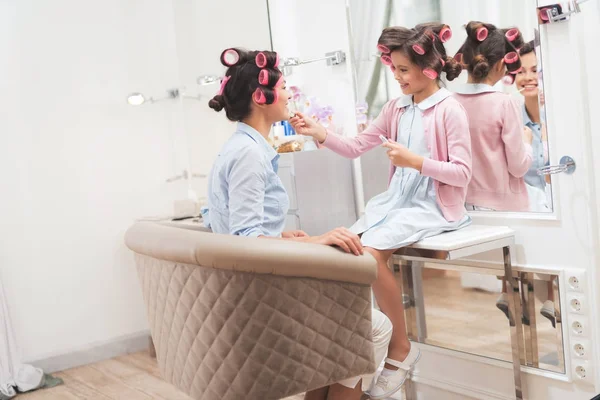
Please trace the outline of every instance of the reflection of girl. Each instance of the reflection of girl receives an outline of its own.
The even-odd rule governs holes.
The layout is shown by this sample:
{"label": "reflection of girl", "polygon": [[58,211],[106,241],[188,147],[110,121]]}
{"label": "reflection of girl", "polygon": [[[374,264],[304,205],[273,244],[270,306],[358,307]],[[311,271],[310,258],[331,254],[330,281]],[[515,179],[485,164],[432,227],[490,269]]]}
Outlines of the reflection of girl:
{"label": "reflection of girl", "polygon": [[440,88],[439,77],[443,70],[451,81],[462,71],[456,61],[446,55],[443,43],[452,35],[447,25],[425,24],[411,29],[401,27],[385,28],[379,39],[379,50],[383,53],[382,61],[390,66],[405,96],[388,102],[374,122],[356,137],[344,137],[331,132],[299,113],[292,121],[298,133],[312,136],[325,146],[345,157],[354,158],[382,143],[379,136],[398,140],[384,145],[392,162],[389,189],[368,202],[364,216],[350,229],[362,235],[361,240],[366,249],[378,260],[378,277],[372,288],[381,310],[392,320],[394,330],[384,370],[370,393],[371,399],[385,399],[400,389],[409,373],[420,357],[418,348],[411,346],[406,334],[402,296],[387,262],[396,250],[426,237],[461,228],[471,222],[464,209],[465,194],[471,173],[471,153],[467,119],[463,109],[447,90]]}
{"label": "reflection of girl", "polygon": [[[531,146],[524,142],[524,132],[522,120],[522,112],[517,103],[510,95],[499,92],[492,87],[504,76],[507,69],[512,73],[516,73],[520,67],[519,55],[513,46],[522,42],[518,29],[497,29],[494,25],[471,21],[466,27],[468,37],[456,56],[468,68],[468,83],[457,91],[456,98],[465,107],[469,120],[473,157],[473,176],[467,192],[467,209],[486,209],[508,211],[528,211],[528,196],[523,177],[530,168],[532,161]],[[531,131],[525,128],[525,140],[531,143]]]}
{"label": "reflection of girl", "polygon": [[539,92],[538,83],[537,60],[533,42],[529,42],[522,46],[519,51],[522,67],[521,71],[516,75],[515,80],[516,87],[524,97],[523,115],[524,123],[527,128],[531,129],[533,138],[532,141],[533,159],[532,164],[525,177],[525,181],[528,187],[530,202],[530,211],[550,211],[547,203],[546,188],[547,180],[550,176],[542,176],[537,173],[538,168],[548,165],[548,147],[546,131],[546,127],[541,116],[541,108],[538,99]]}

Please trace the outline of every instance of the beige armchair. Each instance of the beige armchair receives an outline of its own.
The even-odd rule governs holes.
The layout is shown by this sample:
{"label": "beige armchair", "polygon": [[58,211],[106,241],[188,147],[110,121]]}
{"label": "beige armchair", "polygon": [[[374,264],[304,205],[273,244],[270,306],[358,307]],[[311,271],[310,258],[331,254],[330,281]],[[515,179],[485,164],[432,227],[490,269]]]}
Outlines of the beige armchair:
{"label": "beige armchair", "polygon": [[370,255],[356,256],[346,254],[332,247],[286,241],[238,237],[186,229],[149,222],[140,222],[131,227],[126,234],[126,244],[134,253],[160,369],[164,378],[196,400],[261,400],[278,399],[328,385],[347,378],[374,372],[371,315],[371,283],[376,279],[376,262]]}

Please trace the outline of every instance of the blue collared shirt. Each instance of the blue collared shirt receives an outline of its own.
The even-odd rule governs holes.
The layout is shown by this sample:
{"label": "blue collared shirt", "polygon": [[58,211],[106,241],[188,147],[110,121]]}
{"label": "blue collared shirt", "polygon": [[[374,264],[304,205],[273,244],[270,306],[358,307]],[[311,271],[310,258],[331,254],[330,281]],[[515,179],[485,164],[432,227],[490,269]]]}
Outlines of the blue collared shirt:
{"label": "blue collared shirt", "polygon": [[238,123],[237,130],[225,144],[213,166],[208,179],[208,207],[202,211],[205,224],[216,233],[255,237],[262,236],[280,237],[285,224],[285,216],[289,207],[289,198],[277,174],[279,155],[268,143],[262,135],[247,124]]}
{"label": "blue collared shirt", "polygon": [[523,117],[524,125],[532,130],[533,134],[532,144],[532,150],[533,160],[530,168],[524,178],[526,183],[531,186],[544,190],[546,185],[545,177],[542,175],[538,175],[537,170],[545,165],[550,164],[544,160],[544,149],[541,131],[541,125],[532,121],[527,112],[525,105],[523,105]]}

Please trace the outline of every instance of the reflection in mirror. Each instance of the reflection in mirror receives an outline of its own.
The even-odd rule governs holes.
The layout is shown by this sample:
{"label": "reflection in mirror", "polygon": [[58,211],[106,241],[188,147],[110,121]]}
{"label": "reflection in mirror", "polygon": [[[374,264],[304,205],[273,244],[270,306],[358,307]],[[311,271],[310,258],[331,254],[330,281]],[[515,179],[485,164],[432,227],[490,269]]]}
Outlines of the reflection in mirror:
{"label": "reflection in mirror", "polygon": [[[407,329],[410,339],[435,346],[503,361],[512,362],[508,304],[499,306],[498,300],[504,296],[500,288],[490,287],[486,290],[471,287],[461,279],[461,272],[447,269],[442,265],[426,264],[422,268],[418,262],[411,265],[405,262],[402,266],[402,274],[395,274],[400,286],[405,288],[403,294],[407,316]],[[565,365],[561,324],[558,275],[519,272],[518,277],[521,300],[523,308],[522,322],[525,354],[522,365],[565,374]],[[413,277],[409,282],[402,282],[401,276]],[[494,275],[483,275],[499,280]]]}
{"label": "reflection in mirror", "polygon": [[[522,120],[522,141],[531,144],[532,158],[530,166],[524,175],[520,172],[508,172],[504,180],[513,195],[521,199],[519,204],[511,199],[495,207],[484,204],[476,204],[470,207],[471,212],[500,210],[526,212],[553,212],[550,175],[538,175],[539,168],[549,165],[547,131],[541,62],[540,36],[537,21],[536,0],[491,0],[483,2],[474,0],[372,0],[367,2],[360,0],[348,0],[348,12],[353,51],[353,63],[356,79],[356,98],[365,113],[359,121],[359,131],[377,116],[387,101],[401,96],[402,92],[391,71],[380,62],[376,44],[381,31],[388,26],[412,27],[423,22],[440,21],[450,26],[454,35],[445,45],[449,55],[455,55],[467,37],[465,26],[469,21],[483,21],[501,28],[518,27],[525,46],[519,45],[520,59],[523,68],[517,73],[500,80],[491,87],[492,91],[504,92],[516,102],[519,116]],[[364,154],[361,160],[365,201],[386,190],[388,161],[383,148]],[[442,73],[442,84],[455,93],[467,83],[468,71],[463,71],[457,80],[448,82]],[[496,178],[483,183],[490,192],[494,192],[494,185],[498,185]],[[528,145],[518,145],[527,151]],[[515,150],[504,148],[505,152]],[[487,168],[479,165],[480,170]]]}

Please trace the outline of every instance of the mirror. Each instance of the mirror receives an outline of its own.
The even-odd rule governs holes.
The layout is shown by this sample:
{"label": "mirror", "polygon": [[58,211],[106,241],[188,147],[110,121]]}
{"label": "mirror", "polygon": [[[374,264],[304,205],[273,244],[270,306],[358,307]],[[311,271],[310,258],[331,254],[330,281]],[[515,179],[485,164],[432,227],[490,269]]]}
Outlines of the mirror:
{"label": "mirror", "polygon": [[[435,21],[440,21],[450,26],[454,36],[445,44],[448,55],[454,56],[466,38],[465,24],[471,21],[482,21],[493,24],[499,28],[517,27],[521,31],[524,41],[530,45],[521,48],[524,53],[521,58],[523,70],[515,76],[515,83],[499,81],[493,89],[509,94],[517,101],[523,116],[523,124],[532,130],[531,146],[533,151],[533,161],[525,176],[520,178],[525,183],[520,186],[527,193],[521,193],[519,198],[528,197],[528,203],[517,204],[508,200],[497,208],[477,206],[472,208],[469,212],[494,211],[545,213],[553,211],[551,183],[550,175],[538,175],[538,168],[548,166],[548,148],[540,41],[536,0],[491,0],[487,1],[467,0],[372,0],[367,2],[360,0],[347,0],[352,51],[356,80],[356,100],[366,111],[365,121],[359,125],[359,130],[377,116],[383,106],[388,100],[401,96],[402,92],[391,71],[381,63],[376,46],[378,38],[383,28],[390,26],[402,26],[411,28],[420,23]],[[384,149],[379,148],[362,156],[363,189],[365,201],[386,190],[388,161]],[[467,72],[463,71],[459,78],[451,82],[446,81],[442,73],[442,85],[454,92],[467,81]],[[497,183],[487,182],[489,189]]]}
{"label": "mirror", "polygon": [[[402,263],[402,273],[395,274],[403,293],[407,317],[407,331],[411,340],[435,346],[512,363],[512,354],[507,296],[500,277],[496,278],[497,271],[491,270],[486,274],[461,271],[461,267],[436,264],[406,263]],[[563,374],[565,366],[560,309],[559,284],[558,275],[527,272],[517,272],[523,312],[521,316],[525,354],[525,359],[520,360],[522,365]],[[484,291],[476,284],[478,279],[491,277],[499,284],[487,286]],[[400,271],[397,264],[394,271]],[[401,277],[407,277],[405,282]]]}

